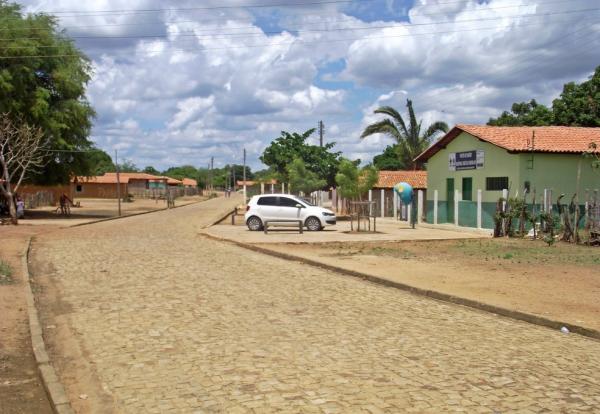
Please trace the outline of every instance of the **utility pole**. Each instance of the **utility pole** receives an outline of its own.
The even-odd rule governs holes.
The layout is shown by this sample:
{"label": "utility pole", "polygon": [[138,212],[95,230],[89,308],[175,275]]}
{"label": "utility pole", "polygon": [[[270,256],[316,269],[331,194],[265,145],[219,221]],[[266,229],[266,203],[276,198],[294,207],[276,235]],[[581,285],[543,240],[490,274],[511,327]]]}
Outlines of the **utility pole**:
{"label": "utility pole", "polygon": [[323,147],[324,128],[324,126],[323,121],[319,121],[318,124],[319,133],[319,137],[320,147]]}
{"label": "utility pole", "polygon": [[115,148],[115,165],[116,169],[117,189],[118,209],[118,216],[121,216],[121,205],[120,184],[120,174],[118,160],[118,152]]}
{"label": "utility pole", "polygon": [[214,191],[213,184],[213,178],[214,160],[214,156],[211,156],[210,167],[210,185],[211,191]]}
{"label": "utility pole", "polygon": [[231,187],[232,191],[235,192],[235,164],[232,164],[231,169],[232,186]]}
{"label": "utility pole", "polygon": [[243,194],[244,206],[246,203],[246,193],[247,189],[246,184],[246,150],[247,149],[243,148]]}

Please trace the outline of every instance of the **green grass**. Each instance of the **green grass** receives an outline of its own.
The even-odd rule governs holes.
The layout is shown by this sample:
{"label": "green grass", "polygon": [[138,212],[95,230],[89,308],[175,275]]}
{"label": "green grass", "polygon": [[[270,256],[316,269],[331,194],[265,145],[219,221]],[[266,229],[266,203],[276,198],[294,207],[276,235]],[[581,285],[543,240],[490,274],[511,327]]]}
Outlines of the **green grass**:
{"label": "green grass", "polygon": [[5,284],[9,284],[13,283],[12,274],[12,268],[6,263],[2,261],[0,261],[0,285]]}
{"label": "green grass", "polygon": [[535,264],[556,264],[587,265],[600,264],[600,250],[596,247],[581,246],[564,243],[557,243],[551,247],[542,241],[508,239],[495,239],[493,240],[463,240],[449,246],[448,252],[449,254],[470,256],[490,261],[499,259],[518,263]]}

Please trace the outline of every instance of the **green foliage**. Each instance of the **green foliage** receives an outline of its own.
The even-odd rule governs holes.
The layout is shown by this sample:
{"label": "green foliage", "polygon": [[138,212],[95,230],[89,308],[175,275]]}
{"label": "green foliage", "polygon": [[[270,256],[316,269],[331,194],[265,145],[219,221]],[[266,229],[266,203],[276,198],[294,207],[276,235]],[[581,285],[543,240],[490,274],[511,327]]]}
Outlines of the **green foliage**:
{"label": "green foliage", "polygon": [[378,180],[378,172],[376,168],[370,165],[366,166],[359,170],[358,163],[342,158],[339,165],[339,171],[336,175],[336,182],[338,185],[341,196],[347,198],[355,200],[360,199],[362,195],[368,192]]}
{"label": "green foliage", "polygon": [[109,154],[99,149],[97,149],[88,153],[85,160],[88,164],[88,168],[90,175],[102,175],[107,172],[113,172],[116,170],[112,159]]}
{"label": "green foliage", "polygon": [[504,111],[499,118],[490,118],[487,125],[498,126],[542,126],[551,125],[553,121],[553,117],[552,110],[545,106],[537,103],[535,99],[533,99],[529,102],[514,103],[511,108],[511,112]]}
{"label": "green foliage", "polygon": [[512,112],[503,112],[500,117],[490,119],[487,125],[506,126],[530,126],[553,125],[596,127],[600,127],[600,66],[598,66],[590,78],[580,84],[572,82],[565,84],[559,98],[553,100],[551,109],[539,104],[535,101],[516,103],[512,105]]}
{"label": "green foliage", "polygon": [[180,180],[184,178],[196,179],[197,181],[198,175],[198,170],[196,167],[189,165],[182,166],[176,167],[171,167],[166,170],[161,174],[160,173],[157,175],[163,175]]}
{"label": "green foliage", "polygon": [[326,181],[320,178],[313,172],[308,170],[302,159],[296,157],[287,167],[289,182],[293,191],[300,191],[305,194],[309,194],[314,191],[321,189],[326,185]]}
{"label": "green foliage", "polygon": [[404,170],[408,168],[400,158],[400,148],[397,144],[393,145],[387,146],[383,153],[374,157],[373,160],[373,165],[379,170],[391,170],[393,171]]}
{"label": "green foliage", "polygon": [[161,175],[160,171],[158,171],[155,167],[151,166],[147,166],[141,171],[144,173],[154,175]]}
{"label": "green foliage", "polygon": [[422,129],[422,121],[417,119],[412,104],[412,100],[407,100],[407,105],[409,117],[408,125],[398,111],[389,106],[384,106],[375,110],[374,113],[386,115],[390,117],[374,123],[366,127],[361,136],[362,139],[373,134],[382,134],[387,135],[396,141],[397,151],[402,167],[413,169],[415,166],[414,159],[428,147],[434,137],[439,133],[448,131],[448,126],[445,122],[437,121],[433,123],[424,131]]}
{"label": "green foliage", "polygon": [[304,162],[307,169],[317,175],[317,177],[326,181],[327,185],[335,185],[335,177],[339,163],[340,152],[329,152],[335,145],[335,143],[328,143],[322,147],[308,144],[306,141],[316,129],[310,129],[302,134],[294,133],[290,133],[282,131],[281,136],[274,140],[265,150],[260,158],[261,161],[277,174],[279,178],[285,181],[289,181],[287,166],[291,160],[298,158]]}
{"label": "green foliage", "polygon": [[[216,188],[226,188],[232,186],[232,166],[228,164],[224,167],[220,168],[214,168],[212,171],[212,185]],[[196,176],[186,176],[189,178],[195,178],[198,182],[198,186],[205,189],[211,182],[211,172],[206,168],[198,168]],[[234,164],[234,168],[236,181],[240,181],[243,180],[243,172],[244,170],[243,165]],[[246,180],[253,180],[255,176],[250,167],[246,165]],[[167,174],[174,169],[170,169],[164,172],[166,176]]]}
{"label": "green foliage", "polygon": [[133,160],[126,160],[119,164],[119,171],[125,173],[132,173],[139,172],[139,170],[137,166],[131,161]]}
{"label": "green foliage", "polygon": [[[86,150],[92,148],[92,144],[88,139],[92,124],[94,112],[85,96],[85,88],[90,79],[92,68],[88,58],[76,48],[72,40],[59,30],[56,18],[45,14],[34,14],[25,16],[21,13],[20,6],[0,0],[0,25],[3,39],[0,56],[7,59],[0,59],[0,113],[8,113],[13,120],[41,128],[49,142],[51,149],[72,150]],[[48,163],[42,172],[32,177],[34,181],[43,184],[61,182],[66,183],[72,174],[89,176],[91,164],[88,160],[90,153],[59,154]]]}

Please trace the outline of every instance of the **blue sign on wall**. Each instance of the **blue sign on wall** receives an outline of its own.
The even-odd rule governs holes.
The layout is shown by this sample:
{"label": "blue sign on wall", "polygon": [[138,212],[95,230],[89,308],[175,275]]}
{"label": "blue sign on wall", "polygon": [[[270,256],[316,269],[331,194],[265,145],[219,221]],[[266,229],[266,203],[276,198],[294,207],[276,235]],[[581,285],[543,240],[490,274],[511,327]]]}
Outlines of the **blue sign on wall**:
{"label": "blue sign on wall", "polygon": [[470,151],[451,153],[449,155],[449,171],[455,171],[477,169],[483,168],[484,164],[484,150],[476,150]]}

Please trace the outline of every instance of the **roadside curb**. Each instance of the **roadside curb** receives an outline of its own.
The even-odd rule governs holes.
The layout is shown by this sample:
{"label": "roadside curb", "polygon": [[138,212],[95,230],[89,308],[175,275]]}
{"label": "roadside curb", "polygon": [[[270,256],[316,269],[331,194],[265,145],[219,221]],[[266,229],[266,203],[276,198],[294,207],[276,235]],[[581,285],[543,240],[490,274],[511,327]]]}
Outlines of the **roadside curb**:
{"label": "roadside curb", "polygon": [[103,222],[133,217],[153,213],[180,208],[192,205],[210,200],[211,199],[201,200],[192,202],[187,204],[176,206],[170,208],[166,207],[154,210],[147,211],[125,215],[100,219],[84,223],[80,223],[68,226],[65,228],[71,228],[100,223]]}
{"label": "roadside curb", "polygon": [[380,277],[319,262],[290,254],[274,251],[266,248],[212,235],[201,231],[202,236],[212,240],[229,243],[249,250],[283,259],[297,262],[358,278],[377,284],[402,290],[420,296],[431,298],[439,301],[467,307],[548,328],[559,330],[563,327],[567,327],[570,332],[596,340],[600,340],[600,331],[565,322],[550,319],[519,311],[508,309],[461,297],[436,291],[419,288],[403,283],[394,281]]}
{"label": "roadside curb", "polygon": [[25,293],[31,340],[34,355],[43,385],[49,398],[50,403],[55,413],[60,414],[72,414],[74,413],[64,388],[60,382],[55,370],[51,363],[48,355],[43,337],[42,327],[40,321],[31,284],[31,280],[28,265],[28,260],[31,244],[31,236],[27,241],[21,260],[22,266],[22,275],[25,287]]}

